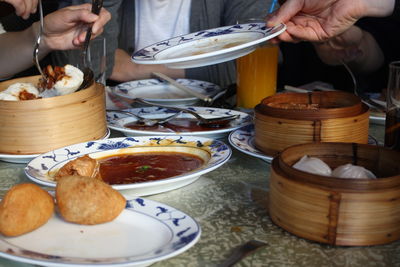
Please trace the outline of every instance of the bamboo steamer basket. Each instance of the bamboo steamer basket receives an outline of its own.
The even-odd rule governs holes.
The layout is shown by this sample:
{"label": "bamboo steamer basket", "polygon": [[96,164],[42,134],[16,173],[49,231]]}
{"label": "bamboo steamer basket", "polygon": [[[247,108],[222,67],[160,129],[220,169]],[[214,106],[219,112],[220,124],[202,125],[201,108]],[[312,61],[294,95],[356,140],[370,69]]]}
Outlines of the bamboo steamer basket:
{"label": "bamboo steamer basket", "polygon": [[[61,96],[39,99],[23,101],[0,101],[0,153],[9,154],[21,154],[26,155],[43,153],[58,148],[76,143],[103,138],[106,134],[107,130],[105,110],[105,97],[104,86],[95,82],[94,84],[83,90],[70,94]],[[38,83],[39,76],[32,76],[5,81],[0,83],[0,91],[6,90],[9,85],[19,82],[30,82],[34,84]]]}
{"label": "bamboo steamer basket", "polygon": [[[303,238],[332,245],[355,246],[380,245],[400,239],[400,166],[398,162],[400,152],[381,147],[369,145],[352,143],[312,143],[292,146],[280,153],[272,162],[271,173],[269,183],[269,212],[273,222],[289,232]],[[339,178],[317,175],[298,170],[290,167],[304,155],[320,158],[332,168],[348,163],[363,166],[372,171],[379,179],[359,179]]]}
{"label": "bamboo steamer basket", "polygon": [[[367,143],[368,139],[369,117],[369,110],[368,106],[362,103],[360,98],[350,93],[337,91],[325,91],[323,92],[299,93],[287,93],[277,94],[263,99],[261,103],[255,107],[255,146],[266,154],[273,156],[287,147],[298,144],[314,142],[344,142]],[[287,103],[310,104],[318,104],[320,108],[316,109],[287,109],[272,107],[268,105],[272,103]]]}

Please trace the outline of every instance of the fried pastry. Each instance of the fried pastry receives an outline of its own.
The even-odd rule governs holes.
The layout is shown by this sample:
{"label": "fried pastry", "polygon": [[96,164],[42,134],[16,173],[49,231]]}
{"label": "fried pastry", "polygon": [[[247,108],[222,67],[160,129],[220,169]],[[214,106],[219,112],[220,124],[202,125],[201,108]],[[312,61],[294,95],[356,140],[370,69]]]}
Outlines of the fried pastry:
{"label": "fried pastry", "polygon": [[108,222],[114,220],[122,211],[125,208],[126,202],[125,198],[117,191],[107,184],[100,180],[94,178],[81,176],[64,176],[59,178],[56,188],[56,200],[59,212],[63,218],[67,221],[80,224],[90,225]]}
{"label": "fried pastry", "polygon": [[49,193],[38,186],[33,184],[20,184],[12,187],[5,195],[0,204],[0,233],[6,236],[16,236],[33,231],[46,223],[51,217],[54,211],[54,199]]}
{"label": "fried pastry", "polygon": [[99,171],[99,165],[98,161],[86,155],[83,156],[75,159],[71,161],[70,161],[62,167],[60,169],[56,174],[54,177],[56,181],[57,180],[61,177],[66,176],[72,176],[76,175],[81,176],[94,177],[100,179],[101,179]]}

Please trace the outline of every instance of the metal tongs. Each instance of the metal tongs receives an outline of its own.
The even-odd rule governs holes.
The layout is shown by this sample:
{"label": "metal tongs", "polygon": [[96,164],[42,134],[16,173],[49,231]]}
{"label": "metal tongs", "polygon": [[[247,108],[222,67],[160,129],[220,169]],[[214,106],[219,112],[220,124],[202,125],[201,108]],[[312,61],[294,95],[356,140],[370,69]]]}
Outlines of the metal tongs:
{"label": "metal tongs", "polygon": [[[81,85],[78,89],[79,90],[84,89],[93,84],[94,80],[94,74],[93,72],[88,65],[87,59],[88,53],[88,49],[92,33],[92,24],[87,30],[86,37],[83,46],[81,57],[81,67],[84,75],[83,77],[83,81]],[[91,12],[97,15],[99,15],[101,9],[103,5],[103,0],[92,0],[92,7]]]}

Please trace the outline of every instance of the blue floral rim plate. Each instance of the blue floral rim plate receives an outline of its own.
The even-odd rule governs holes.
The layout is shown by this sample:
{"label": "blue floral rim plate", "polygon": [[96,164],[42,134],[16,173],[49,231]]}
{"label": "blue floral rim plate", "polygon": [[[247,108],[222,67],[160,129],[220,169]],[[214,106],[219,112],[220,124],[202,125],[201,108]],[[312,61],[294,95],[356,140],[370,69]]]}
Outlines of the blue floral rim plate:
{"label": "blue floral rim plate", "polygon": [[112,155],[128,153],[156,151],[172,151],[176,150],[188,153],[198,153],[198,155],[207,159],[203,165],[197,169],[181,175],[159,180],[126,184],[111,185],[116,190],[129,190],[130,194],[137,196],[141,196],[160,193],[175,189],[190,184],[205,174],[221,166],[228,161],[231,155],[231,151],[230,147],[221,141],[215,140],[210,138],[190,136],[175,136],[151,136],[112,138],[108,139],[88,142],[73,145],[51,151],[40,155],[28,163],[24,170],[28,178],[37,183],[52,187],[56,186],[53,176],[61,167],[69,161],[87,154],[92,155],[102,152],[101,155],[106,154]]}
{"label": "blue floral rim plate", "polygon": [[[232,115],[238,115],[238,118],[229,123],[228,127],[220,128],[216,128],[211,130],[203,131],[179,132],[180,133],[172,132],[162,132],[131,129],[124,126],[129,123],[136,121],[137,119],[122,113],[107,111],[107,121],[108,127],[114,130],[119,131],[128,136],[155,135],[174,135],[178,134],[184,136],[199,136],[217,138],[221,137],[236,129],[252,123],[252,116],[244,112],[228,109],[204,107],[188,107],[186,108],[196,112],[205,118],[220,117]],[[156,107],[146,107],[140,108],[127,109],[125,110],[146,118],[164,118],[176,113],[176,111],[171,109]],[[189,114],[183,113],[176,118],[194,118]]]}
{"label": "blue floral rim plate", "polygon": [[48,266],[101,266],[105,267],[130,266],[146,266],[158,261],[173,257],[185,251],[191,247],[200,239],[201,229],[198,223],[188,215],[174,208],[158,202],[142,198],[136,198],[127,201],[125,210],[112,222],[96,225],[83,225],[68,223],[55,214],[46,224],[32,232],[16,237],[8,238],[0,235],[0,256],[12,260],[27,263]]}
{"label": "blue floral rim plate", "polygon": [[136,52],[132,55],[132,59],[135,63],[142,64],[164,64],[171,68],[190,68],[210,65],[232,60],[245,55],[253,51],[257,45],[277,36],[286,30],[286,25],[281,24],[271,28],[267,28],[264,23],[248,23],[246,24],[239,24],[210,29],[171,38],[146,47]]}
{"label": "blue floral rim plate", "polygon": [[[230,144],[236,149],[242,152],[251,156],[259,158],[267,162],[272,162],[273,158],[272,156],[269,156],[264,153],[256,148],[254,142],[254,124],[251,124],[238,129],[230,133],[228,139]],[[378,145],[378,141],[374,137],[369,135],[368,138],[368,144],[373,145]]]}
{"label": "blue floral rim plate", "polygon": [[236,149],[242,152],[251,156],[259,158],[267,162],[271,162],[273,159],[273,157],[265,155],[264,153],[256,148],[254,144],[254,124],[251,124],[238,129],[230,133],[229,138],[228,136],[229,142],[235,149]]}
{"label": "blue floral rim plate", "polygon": [[[128,99],[141,98],[151,102],[163,104],[175,104],[188,105],[193,104],[199,101],[199,99],[166,82],[156,79],[146,79],[142,80],[138,80],[122,83],[112,88],[112,92],[116,95],[123,98]],[[223,90],[217,85],[209,82],[190,79],[176,79],[177,82],[190,88],[211,98]]]}

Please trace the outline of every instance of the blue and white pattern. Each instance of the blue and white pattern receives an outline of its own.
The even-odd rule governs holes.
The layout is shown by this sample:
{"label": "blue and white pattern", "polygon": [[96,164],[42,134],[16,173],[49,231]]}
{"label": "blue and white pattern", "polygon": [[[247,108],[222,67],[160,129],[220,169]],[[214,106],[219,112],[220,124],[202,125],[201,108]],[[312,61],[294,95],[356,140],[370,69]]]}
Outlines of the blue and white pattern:
{"label": "blue and white pattern", "polygon": [[253,51],[257,45],[275,37],[286,30],[286,26],[281,24],[271,28],[267,28],[264,23],[250,23],[246,24],[239,24],[201,31],[171,38],[154,44],[144,48],[138,51],[132,55],[132,59],[135,63],[144,64],[165,64],[172,68],[184,68],[197,67],[220,63],[243,56]]}
{"label": "blue and white pattern", "polygon": [[[122,83],[112,88],[111,89],[114,94],[120,97],[127,99],[141,98],[148,101],[155,103],[171,105],[191,105],[199,101],[199,99],[177,88],[166,82],[156,79],[147,79],[143,80],[138,80]],[[177,82],[207,96],[212,97],[218,94],[222,89],[217,85],[209,82],[190,79],[176,79]]]}
{"label": "blue and white pattern", "polygon": [[31,161],[25,168],[25,174],[33,181],[46,186],[55,187],[56,183],[52,177],[56,171],[69,161],[87,154],[110,151],[127,148],[153,148],[159,146],[161,152],[163,147],[186,147],[199,149],[204,151],[209,154],[209,160],[199,168],[190,172],[177,176],[165,179],[153,181],[129,184],[113,185],[112,187],[117,190],[123,190],[128,189],[137,196],[149,195],[164,192],[184,186],[196,180],[202,175],[207,173],[221,166],[228,161],[231,155],[231,150],[229,146],[220,141],[208,138],[191,136],[150,136],[117,138],[112,138],[104,140],[87,142],[73,145],[51,151],[40,155]]}
{"label": "blue and white pattern", "polygon": [[264,153],[256,148],[254,144],[254,126],[255,125],[252,124],[245,126],[234,131],[229,135],[229,143],[235,148],[244,153],[261,159],[265,161],[270,163],[272,161],[273,157],[265,155]]}
{"label": "blue and white pattern", "polygon": [[[196,112],[205,118],[220,117],[232,115],[238,115],[238,118],[230,122],[229,126],[225,128],[216,128],[211,130],[205,131],[179,132],[181,133],[169,132],[171,133],[153,131],[137,130],[124,127],[127,123],[135,122],[137,119],[125,114],[111,111],[107,112],[107,121],[108,127],[114,130],[119,131],[128,136],[159,135],[174,135],[178,134],[184,136],[200,136],[212,138],[220,138],[232,131],[239,128],[252,123],[252,116],[246,113],[229,109],[224,109],[208,107],[188,107],[186,108]],[[140,108],[127,109],[125,110],[146,118],[162,118],[170,116],[176,112],[175,110],[157,107],[144,107]],[[193,118],[193,116],[187,113],[183,113],[176,118]]]}
{"label": "blue and white pattern", "polygon": [[[113,221],[105,224],[88,226],[68,223],[58,216],[54,216],[48,223],[33,232],[14,238],[7,238],[0,235],[0,256],[13,260],[27,263],[48,266],[104,266],[143,266],[175,256],[185,251],[191,247],[200,239],[201,229],[198,223],[187,214],[174,208],[152,200],[140,198],[128,200],[125,210]],[[97,249],[103,249],[108,247],[112,252],[112,247],[116,247],[115,255],[110,251],[108,255],[98,254],[92,255]],[[139,239],[142,231],[149,235],[143,240],[134,241],[127,247],[127,240]],[[56,245],[65,243],[65,238],[81,240],[70,245]],[[145,252],[141,251],[140,245],[147,247]],[[45,243],[56,244],[46,248]],[[70,237],[65,236],[65,232],[69,233]],[[93,251],[86,255],[86,251]],[[95,243],[89,240],[96,240]]]}

